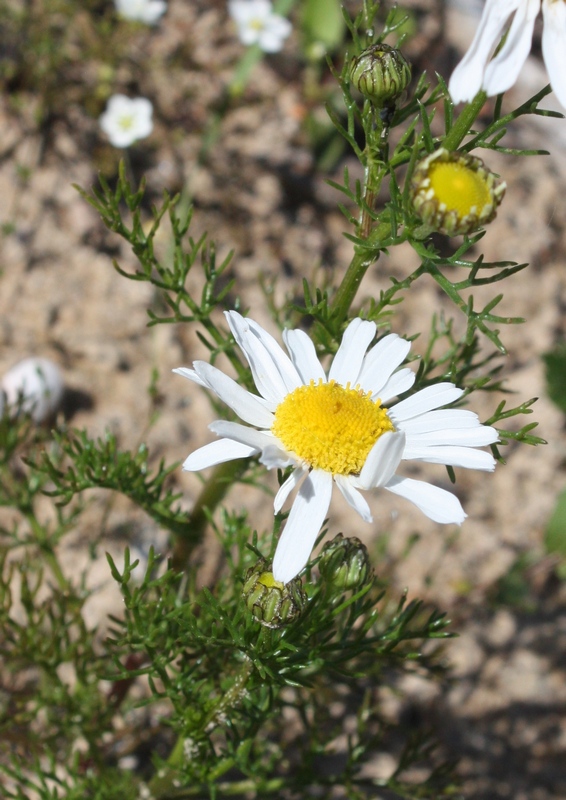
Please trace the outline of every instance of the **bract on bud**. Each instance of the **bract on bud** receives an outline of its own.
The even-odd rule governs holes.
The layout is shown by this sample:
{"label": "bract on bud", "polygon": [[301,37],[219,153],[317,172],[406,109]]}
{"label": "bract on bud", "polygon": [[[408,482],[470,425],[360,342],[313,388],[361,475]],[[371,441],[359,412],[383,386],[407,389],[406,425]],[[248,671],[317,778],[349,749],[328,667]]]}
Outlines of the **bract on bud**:
{"label": "bract on bud", "polygon": [[363,96],[371,101],[377,108],[393,106],[411,81],[411,69],[410,65],[400,51],[386,44],[378,43],[366,48],[362,53],[353,59],[350,68],[350,79]]}
{"label": "bract on bud", "polygon": [[414,209],[423,222],[432,230],[451,236],[471,233],[493,219],[505,193],[506,185],[498,176],[487,168],[481,159],[464,153],[452,152],[440,148],[422,160],[417,164],[411,180],[410,194]]}
{"label": "bract on bud", "polygon": [[371,568],[367,548],[357,537],[345,538],[340,532],[335,538],[326,544],[322,549],[318,566],[321,576],[339,591],[343,591],[355,589],[363,585],[366,581],[371,572]]}
{"label": "bract on bud", "polygon": [[307,597],[303,590],[300,578],[295,578],[286,584],[275,580],[268,564],[264,559],[260,559],[257,563],[246,572],[242,594],[248,609],[259,623],[270,628],[278,628],[290,623],[300,615],[307,603]]}

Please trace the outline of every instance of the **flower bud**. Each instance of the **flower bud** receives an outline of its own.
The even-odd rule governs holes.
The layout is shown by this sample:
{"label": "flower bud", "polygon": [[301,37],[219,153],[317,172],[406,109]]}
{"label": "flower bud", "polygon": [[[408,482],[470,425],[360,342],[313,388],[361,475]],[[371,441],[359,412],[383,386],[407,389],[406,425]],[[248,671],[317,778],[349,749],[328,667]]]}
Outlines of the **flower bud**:
{"label": "flower bud", "polygon": [[259,623],[270,628],[279,628],[294,621],[302,612],[307,602],[307,597],[303,590],[300,578],[295,578],[286,584],[275,580],[264,559],[260,559],[257,563],[246,572],[242,594],[248,609]]}
{"label": "flower bud", "polygon": [[318,566],[321,576],[339,591],[356,589],[364,584],[370,575],[371,569],[367,548],[357,537],[345,538],[340,532],[336,537],[325,545],[322,549]]}
{"label": "flower bud", "polygon": [[20,412],[29,414],[36,423],[44,422],[54,415],[60,405],[64,391],[64,385],[60,370],[55,363],[45,358],[29,357],[19,362],[6,373],[0,383],[0,393],[4,394],[11,413],[16,414]]}
{"label": "flower bud", "polygon": [[358,56],[353,59],[350,68],[350,79],[364,97],[370,100],[376,107],[381,108],[394,105],[408,85],[411,79],[411,67],[400,51],[386,44],[378,43],[368,47]]}
{"label": "flower bud", "polygon": [[471,233],[492,220],[505,193],[506,185],[498,176],[486,167],[481,159],[464,153],[452,152],[440,148],[419,162],[416,167],[411,180],[410,194],[414,209],[423,222],[432,230],[451,236]]}

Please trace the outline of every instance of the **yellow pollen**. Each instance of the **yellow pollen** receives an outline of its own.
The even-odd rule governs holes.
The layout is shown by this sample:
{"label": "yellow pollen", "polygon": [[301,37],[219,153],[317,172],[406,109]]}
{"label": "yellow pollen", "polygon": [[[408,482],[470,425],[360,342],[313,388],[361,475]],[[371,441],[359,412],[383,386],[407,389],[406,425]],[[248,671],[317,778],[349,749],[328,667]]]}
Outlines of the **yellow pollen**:
{"label": "yellow pollen", "polygon": [[123,131],[129,130],[133,127],[134,123],[134,116],[130,114],[123,114],[119,119],[119,124]]}
{"label": "yellow pollen", "polygon": [[279,438],[287,450],[292,451],[311,467],[342,475],[359,474],[371,449],[382,434],[395,429],[379,399],[372,402],[371,392],[365,392],[358,387],[352,389],[349,384],[345,387],[333,381],[326,383],[311,381],[309,385],[300,386],[288,395],[275,410],[275,419],[271,429],[272,433]]}
{"label": "yellow pollen", "polygon": [[438,162],[431,164],[429,171],[430,184],[438,201],[444,204],[448,210],[455,210],[463,219],[475,209],[478,215],[486,205],[493,202],[487,182],[482,175],[465,165],[451,162]]}

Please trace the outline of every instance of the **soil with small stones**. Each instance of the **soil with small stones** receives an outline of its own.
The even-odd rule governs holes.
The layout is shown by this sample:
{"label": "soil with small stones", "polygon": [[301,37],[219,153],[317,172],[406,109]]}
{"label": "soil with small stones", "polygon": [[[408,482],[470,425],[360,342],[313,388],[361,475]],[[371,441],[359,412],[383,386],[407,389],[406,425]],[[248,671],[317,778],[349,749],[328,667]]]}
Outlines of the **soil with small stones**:
{"label": "soil with small stones", "polygon": [[[507,180],[507,197],[480,245],[487,260],[529,262],[530,267],[506,281],[498,314],[525,317],[525,324],[501,327],[508,354],[501,362],[510,403],[538,397],[533,413],[546,446],[508,445],[494,474],[459,474],[455,489],[469,516],[459,532],[443,530],[400,501],[380,494],[370,501],[376,523],[366,527],[337,498],[331,509],[330,532],[351,532],[365,539],[377,560],[376,568],[397,592],[403,588],[448,612],[460,636],[446,646],[453,669],[450,681],[434,685],[415,676],[402,679],[403,698],[392,711],[425,722],[439,738],[446,756],[458,758],[464,797],[479,800],[563,800],[566,795],[566,626],[563,611],[566,587],[556,575],[556,561],[544,555],[543,535],[557,496],[566,483],[564,417],[545,396],[543,354],[564,338],[566,295],[566,122],[533,117],[509,125],[508,147],[549,149],[550,156],[521,158],[486,152],[486,161]],[[95,437],[111,431],[125,450],[147,441],[154,462],[179,460],[209,439],[210,406],[200,389],[170,372],[206,354],[193,327],[174,325],[147,327],[147,308],[160,308],[152,287],[120,277],[111,262],[132,273],[137,262],[125,243],[104,228],[97,214],[72,187],[95,185],[97,171],[113,176],[119,156],[99,133],[96,116],[73,104],[38,127],[33,118],[34,97],[31,92],[17,112],[9,97],[0,99],[0,212],[5,232],[1,243],[0,312],[0,375],[28,355],[44,355],[61,365],[68,393],[61,417]],[[340,179],[346,165],[354,178],[360,168],[346,151],[324,172],[306,128],[322,98],[332,92],[332,78],[322,70],[317,96],[308,93],[296,33],[281,54],[267,57],[253,72],[243,96],[227,104],[204,155],[201,138],[211,118],[223,108],[224,88],[242,51],[222,2],[172,2],[160,26],[143,34],[144,53],[151,65],[136,85],[131,64],[116,75],[116,90],[135,90],[154,101],[156,120],[153,136],[132,149],[130,169],[137,180],[145,173],[151,200],[167,190],[194,204],[193,238],[208,230],[221,261],[233,249],[233,290],[257,321],[273,331],[265,288],[276,304],[301,295],[301,281],[338,281],[352,255],[336,193],[324,179]],[[88,509],[83,526],[61,543],[61,559],[70,575],[88,563],[88,543],[104,543],[88,574],[94,591],[87,608],[88,624],[101,625],[118,600],[103,554],[105,549],[119,557],[127,543],[143,555],[151,543],[166,549],[164,535],[122,500],[99,494]],[[420,31],[405,50],[418,69],[448,75],[473,34],[477,18],[463,10],[424,0],[413,3]],[[456,332],[464,323],[430,279],[415,284],[392,318],[392,330],[408,337],[423,331],[413,350],[424,353],[432,312],[454,316]],[[413,250],[399,246],[370,270],[362,285],[360,299],[377,295],[393,278],[402,279],[417,262]],[[271,520],[263,495],[250,488],[240,488],[227,499],[231,508],[245,507],[257,529]],[[506,104],[526,99],[547,82],[542,62],[532,55]],[[179,472],[174,478],[189,510],[200,486],[197,477]],[[484,420],[492,414],[498,398],[477,393],[472,404]],[[158,419],[149,426],[153,406],[148,389],[153,368],[159,370]],[[414,472],[449,488],[445,470],[429,466]],[[212,543],[203,558],[203,583],[217,564]],[[497,285],[474,292],[477,308],[500,291]],[[169,242],[165,233],[155,245],[165,253]],[[376,770],[389,768],[386,757]]]}

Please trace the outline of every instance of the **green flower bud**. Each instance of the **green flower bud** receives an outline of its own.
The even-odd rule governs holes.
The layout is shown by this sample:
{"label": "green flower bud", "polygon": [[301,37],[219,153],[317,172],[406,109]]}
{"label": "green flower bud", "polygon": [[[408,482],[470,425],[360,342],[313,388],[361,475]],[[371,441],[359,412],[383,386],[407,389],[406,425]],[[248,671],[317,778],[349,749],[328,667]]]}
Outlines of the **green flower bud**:
{"label": "green flower bud", "polygon": [[301,580],[296,578],[286,584],[275,580],[264,559],[260,559],[257,563],[246,572],[242,594],[248,609],[259,623],[270,628],[279,628],[294,621],[302,612],[307,602],[307,597],[303,590]]}
{"label": "green flower bud", "polygon": [[321,576],[340,592],[359,588],[366,582],[371,573],[371,568],[367,548],[357,537],[345,538],[340,532],[336,537],[325,545],[322,549],[318,566]]}
{"label": "green flower bud", "polygon": [[353,59],[350,68],[350,79],[364,97],[370,100],[377,108],[393,106],[411,81],[411,67],[400,51],[386,44],[378,43],[366,48],[361,54]]}

